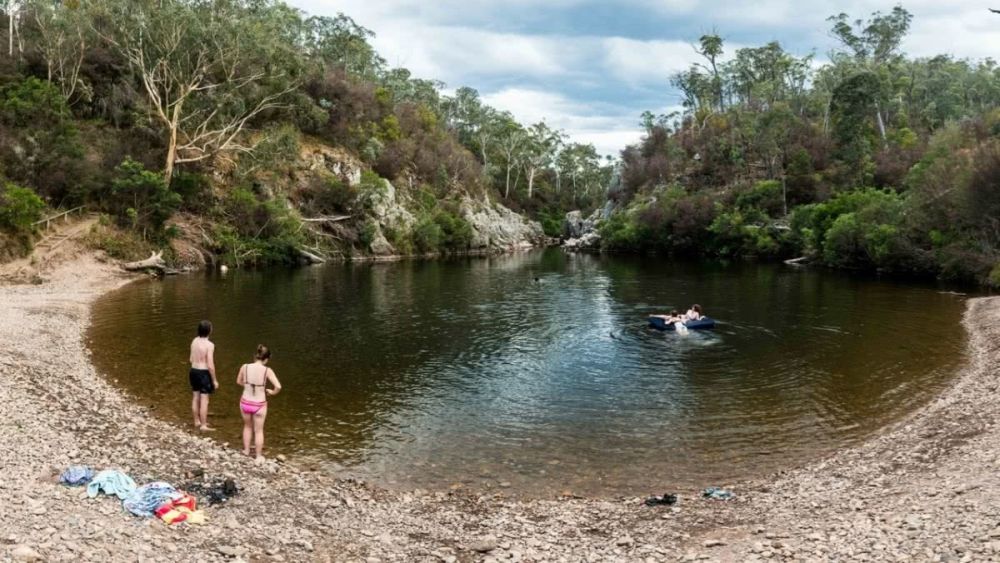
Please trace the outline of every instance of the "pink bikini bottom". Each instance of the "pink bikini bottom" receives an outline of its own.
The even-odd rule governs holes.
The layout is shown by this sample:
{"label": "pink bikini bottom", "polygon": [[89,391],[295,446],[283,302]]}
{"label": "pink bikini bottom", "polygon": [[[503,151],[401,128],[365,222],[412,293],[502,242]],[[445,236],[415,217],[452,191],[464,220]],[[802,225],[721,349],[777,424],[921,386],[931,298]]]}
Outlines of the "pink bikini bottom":
{"label": "pink bikini bottom", "polygon": [[260,402],[249,400],[241,397],[240,402],[240,409],[244,414],[253,415],[257,414],[259,411],[267,406],[267,401]]}

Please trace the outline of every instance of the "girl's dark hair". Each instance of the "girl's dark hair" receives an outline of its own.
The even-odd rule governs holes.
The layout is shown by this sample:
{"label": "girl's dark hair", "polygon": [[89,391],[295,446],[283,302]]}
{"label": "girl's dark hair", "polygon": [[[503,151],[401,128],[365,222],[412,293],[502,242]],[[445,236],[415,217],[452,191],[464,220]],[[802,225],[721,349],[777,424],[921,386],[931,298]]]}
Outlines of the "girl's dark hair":
{"label": "girl's dark hair", "polygon": [[678,312],[676,309],[672,309],[670,313],[670,316],[678,316]]}
{"label": "girl's dark hair", "polygon": [[259,344],[257,348],[254,356],[256,360],[268,360],[272,354],[266,345]]}
{"label": "girl's dark hair", "polygon": [[691,307],[699,314],[703,313],[702,312],[701,306],[697,304],[695,304]]}
{"label": "girl's dark hair", "polygon": [[198,324],[197,333],[198,337],[208,337],[212,331],[213,327],[212,323],[207,320],[203,320]]}

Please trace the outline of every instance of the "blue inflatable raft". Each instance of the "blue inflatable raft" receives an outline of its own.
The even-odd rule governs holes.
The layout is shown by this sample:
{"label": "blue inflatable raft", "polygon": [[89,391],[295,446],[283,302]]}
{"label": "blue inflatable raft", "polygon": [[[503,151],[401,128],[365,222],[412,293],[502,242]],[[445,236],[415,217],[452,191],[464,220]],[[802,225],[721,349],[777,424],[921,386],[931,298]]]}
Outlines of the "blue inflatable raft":
{"label": "blue inflatable raft", "polygon": [[[709,317],[703,317],[702,319],[695,321],[689,321],[684,323],[689,330],[698,330],[713,329],[715,326],[715,320]],[[648,319],[650,326],[659,330],[666,331],[673,331],[677,329],[673,323],[668,323],[663,319],[658,317],[650,316]]]}

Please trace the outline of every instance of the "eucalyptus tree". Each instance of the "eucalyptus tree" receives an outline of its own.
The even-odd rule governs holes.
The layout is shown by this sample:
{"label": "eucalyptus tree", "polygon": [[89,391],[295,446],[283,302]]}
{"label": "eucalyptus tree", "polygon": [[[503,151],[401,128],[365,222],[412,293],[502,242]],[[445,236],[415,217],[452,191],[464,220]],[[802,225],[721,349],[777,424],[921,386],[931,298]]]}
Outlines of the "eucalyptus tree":
{"label": "eucalyptus tree", "polygon": [[7,20],[8,28],[7,32],[8,44],[8,56],[14,58],[15,37],[18,37],[18,42],[19,52],[23,50],[23,45],[21,42],[19,33],[20,29],[20,22],[24,9],[25,0],[0,0],[0,6]]}
{"label": "eucalyptus tree", "polygon": [[526,132],[526,138],[522,147],[522,157],[521,161],[524,168],[527,180],[527,198],[532,199],[534,192],[534,182],[540,171],[547,169],[553,165],[560,145],[564,142],[565,134],[550,127],[543,121],[529,127]]}
{"label": "eucalyptus tree", "polygon": [[725,65],[726,74],[731,86],[727,89],[741,104],[756,108],[769,108],[779,101],[783,101],[800,103],[811,75],[810,68],[812,56],[798,58],[785,51],[778,42],[774,41],[760,47],[737,49],[734,59]]}
{"label": "eucalyptus tree", "polygon": [[349,73],[371,79],[377,78],[385,69],[387,63],[375,50],[369,41],[376,35],[372,31],[358,24],[351,18],[341,13],[334,17],[318,16],[309,17],[305,22],[306,30],[306,47],[310,56],[328,65],[342,68]]}
{"label": "eucalyptus tree", "polygon": [[828,18],[832,25],[831,33],[840,41],[843,50],[834,52],[831,58],[834,65],[844,65],[855,68],[858,73],[868,73],[868,78],[855,82],[855,86],[863,82],[869,86],[867,95],[871,97],[880,138],[886,143],[886,105],[893,96],[892,79],[891,75],[896,65],[902,60],[901,46],[910,26],[912,15],[899,4],[887,14],[875,11],[867,21],[859,19],[853,21],[844,13]]}
{"label": "eucalyptus tree", "polygon": [[902,62],[901,98],[911,127],[921,126],[928,130],[938,129],[950,121],[972,117],[1000,105],[1000,72],[995,61],[988,59],[975,63],[965,60],[957,60],[947,54],[929,58]]}
{"label": "eucalyptus tree", "polygon": [[437,114],[441,112],[441,101],[440,90],[444,88],[444,84],[438,81],[413,78],[412,74],[407,68],[395,68],[383,72],[378,82],[391,92],[396,103],[405,103],[420,104]]}
{"label": "eucalyptus tree", "polygon": [[574,206],[578,202],[581,183],[585,193],[589,194],[593,186],[600,184],[600,172],[602,168],[601,160],[593,144],[570,143],[560,151],[557,165],[570,180]]}
{"label": "eucalyptus tree", "polygon": [[54,2],[50,0],[29,0],[22,8],[30,19],[37,34],[37,45],[46,66],[47,81],[57,85],[70,106],[81,100],[88,102],[93,93],[90,85],[83,80],[81,73],[88,49],[93,46],[94,38],[88,15],[78,2]]}
{"label": "eucalyptus tree", "polygon": [[679,90],[682,95],[682,106],[692,114],[696,114],[702,110],[711,110],[714,93],[712,80],[702,73],[698,66],[694,65],[688,70],[676,73],[670,78],[670,84]]}
{"label": "eucalyptus tree", "polygon": [[[497,128],[497,141],[496,146],[505,167],[504,198],[509,199],[512,186],[511,173],[520,168],[524,155],[524,149],[529,137],[528,133],[510,114],[504,114]],[[513,183],[517,183],[516,177]]]}
{"label": "eucalyptus tree", "polygon": [[709,82],[713,98],[713,102],[719,111],[725,111],[724,82],[720,66],[721,58],[724,53],[724,41],[718,34],[713,32],[700,37],[696,52],[704,58],[707,64],[695,63],[704,69],[710,78]]}
{"label": "eucalyptus tree", "polygon": [[490,156],[493,146],[508,129],[509,114],[502,113],[483,103],[477,91],[469,87],[459,87],[453,96],[445,98],[442,105],[446,123],[456,134],[459,140],[464,146],[478,155],[483,166],[484,174],[489,175],[491,168]]}
{"label": "eucalyptus tree", "polygon": [[280,58],[294,53],[292,46],[282,44],[266,24],[275,11],[285,9],[283,4],[267,2],[179,0],[107,0],[93,5],[95,29],[130,65],[141,83],[151,115],[163,128],[167,149],[163,172],[168,184],[178,164],[202,161],[216,155],[237,152],[252,152],[256,144],[246,134],[251,122],[261,114],[280,107],[282,98],[296,87],[296,77],[289,74],[296,61]]}

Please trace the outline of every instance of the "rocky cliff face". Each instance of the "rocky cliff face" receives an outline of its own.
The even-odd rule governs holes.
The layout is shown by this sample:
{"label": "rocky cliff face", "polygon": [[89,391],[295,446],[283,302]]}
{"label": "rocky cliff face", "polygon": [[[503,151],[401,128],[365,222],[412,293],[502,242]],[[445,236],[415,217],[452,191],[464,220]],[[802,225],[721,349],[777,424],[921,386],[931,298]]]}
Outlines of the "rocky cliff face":
{"label": "rocky cliff face", "polygon": [[[471,225],[473,234],[470,250],[476,252],[502,251],[527,248],[545,244],[546,238],[540,223],[528,219],[498,203],[490,203],[466,195],[459,203],[459,215]],[[410,232],[418,221],[419,207],[405,190],[400,190],[384,179],[382,189],[364,191],[360,194],[357,208],[364,213],[351,218],[349,223],[358,231],[366,228],[370,231],[365,238],[370,241],[362,252],[377,256],[389,256],[401,254],[406,250],[395,248],[386,235],[390,233]],[[357,187],[362,183],[363,163],[352,155],[341,149],[319,145],[312,145],[302,149],[299,184],[303,184],[303,178],[311,174],[332,174],[349,185]]]}
{"label": "rocky cliff face", "polygon": [[564,223],[564,231],[566,238],[562,245],[565,249],[574,251],[595,250],[600,248],[601,237],[597,230],[600,224],[613,210],[613,204],[609,201],[603,209],[597,209],[589,216],[584,218],[581,211],[572,211],[567,213]]}
{"label": "rocky cliff face", "polygon": [[470,223],[473,229],[472,250],[506,250],[531,247],[544,244],[545,236],[540,223],[529,220],[502,205],[464,198],[459,209],[462,217]]}

